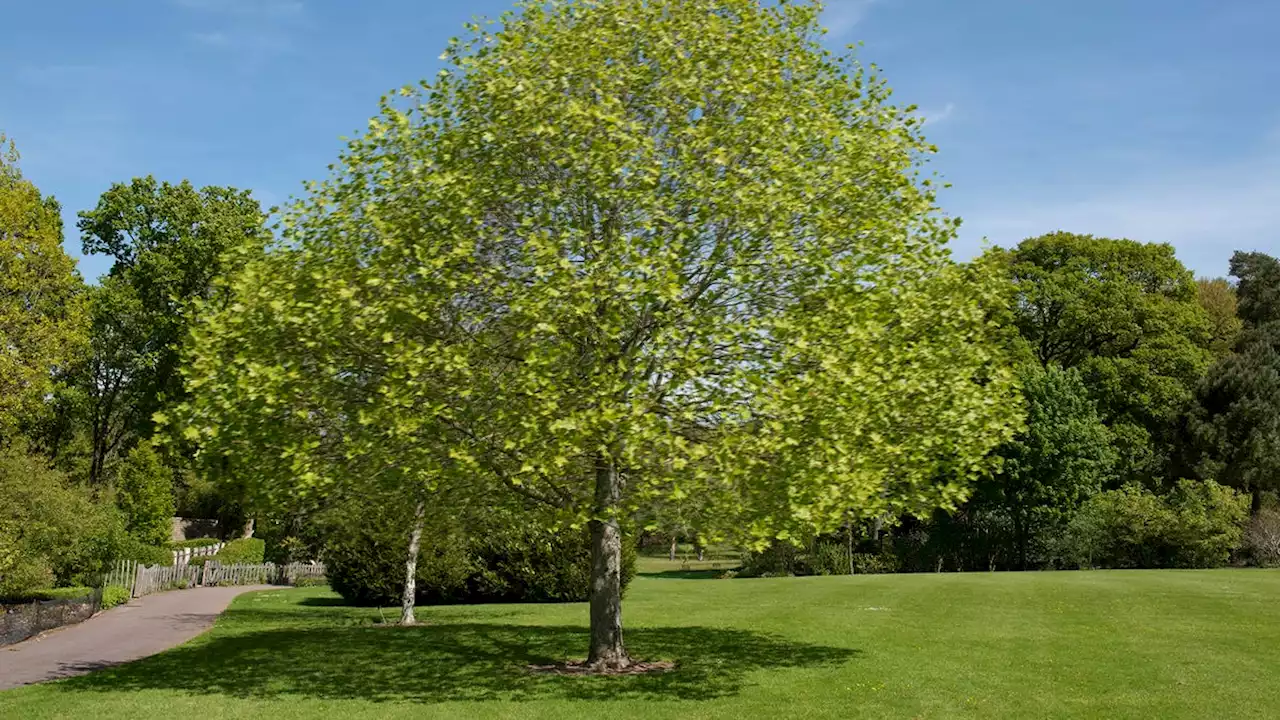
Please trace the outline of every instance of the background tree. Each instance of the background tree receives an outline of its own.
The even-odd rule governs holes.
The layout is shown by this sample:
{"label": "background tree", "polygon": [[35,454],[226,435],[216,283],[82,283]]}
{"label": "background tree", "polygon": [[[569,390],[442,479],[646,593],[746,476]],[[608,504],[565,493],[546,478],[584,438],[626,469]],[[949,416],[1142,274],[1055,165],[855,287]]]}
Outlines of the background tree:
{"label": "background tree", "polygon": [[85,316],[82,292],[83,284],[73,261],[62,248],[62,222],[58,203],[51,197],[42,196],[37,188],[23,177],[17,163],[20,158],[13,144],[0,134],[0,349],[0,444],[11,442],[21,427],[41,414],[41,406],[51,389],[55,371],[66,367],[83,349],[85,341]]}
{"label": "background tree", "polygon": [[1210,321],[1210,342],[1209,347],[1215,358],[1221,358],[1231,351],[1242,327],[1242,322],[1237,313],[1237,300],[1235,288],[1224,278],[1202,279],[1197,280],[1198,290],[1198,298]]}
{"label": "background tree", "polygon": [[1196,407],[1190,412],[1189,427],[1200,453],[1198,470],[1201,477],[1214,479],[1247,491],[1252,495],[1251,510],[1255,514],[1262,508],[1262,491],[1280,489],[1280,323],[1269,323],[1261,327],[1248,330],[1240,337],[1239,351],[1226,357],[1211,368],[1198,389]]}
{"label": "background tree", "polygon": [[197,190],[190,182],[160,183],[150,176],[115,184],[102,195],[95,209],[81,212],[78,224],[85,253],[104,253],[115,259],[110,272],[93,295],[92,356],[82,374],[87,391],[93,450],[90,477],[94,483],[102,481],[107,464],[139,440],[152,436],[154,413],[184,397],[178,354],[193,318],[192,301],[211,298],[215,279],[228,270],[229,251],[244,245],[257,245],[264,241],[263,212],[248,191],[212,186]]}
{"label": "background tree", "polygon": [[150,443],[141,443],[132,450],[123,463],[118,476],[116,500],[125,517],[126,530],[139,541],[147,545],[162,546],[170,540],[174,507],[171,474],[162,464],[158,455]]}
{"label": "background tree", "polygon": [[1252,494],[1251,511],[1254,515],[1262,508],[1262,491],[1280,488],[1280,262],[1264,253],[1235,252],[1229,266],[1238,283],[1239,313],[1245,328],[1236,343],[1236,352],[1222,359],[1210,369],[1198,388],[1196,405],[1189,414],[1188,425],[1198,456],[1197,469],[1201,477],[1215,479],[1242,489]]}
{"label": "background tree", "polygon": [[1061,532],[1082,503],[1100,490],[1111,477],[1114,455],[1108,431],[1099,418],[1078,371],[1049,366],[1026,368],[1023,373],[1023,391],[1027,406],[1027,427],[1015,439],[1001,447],[998,453],[1004,460],[999,473],[980,484],[973,502],[974,510],[996,510],[1010,518],[1015,555],[1019,567],[1026,570],[1032,549],[1050,544],[1050,536]]}
{"label": "background tree", "polygon": [[1119,478],[1157,484],[1167,477],[1173,461],[1177,425],[1188,408],[1197,382],[1211,361],[1209,321],[1198,301],[1193,275],[1176,259],[1172,246],[1057,232],[1024,241],[1011,251],[995,251],[1002,256],[1017,290],[1013,306],[1016,325],[1041,365],[1077,368],[1114,438]]}
{"label": "background tree", "polygon": [[622,642],[620,524],[653,497],[705,492],[719,512],[720,533],[760,542],[840,527],[853,513],[922,512],[956,503],[1018,420],[1012,380],[991,340],[982,303],[998,301],[1000,283],[982,268],[957,268],[943,249],[955,225],[937,216],[929,183],[916,177],[920,156],[930,151],[908,110],[891,107],[884,82],[818,45],[817,6],[734,0],[673,1],[523,3],[496,34],[478,26],[444,53],[450,67],[435,83],[402,90],[344,155],[340,173],[286,218],[284,244],[235,282],[236,304],[210,317],[193,341],[191,428],[212,451],[253,446],[264,433],[292,464],[292,474],[258,475],[267,484],[322,492],[336,481],[326,458],[336,456],[417,476],[410,489],[460,477],[473,497],[541,503],[551,523],[587,523],[592,535],[590,666],[604,670],[630,664]]}
{"label": "background tree", "polygon": [[1280,320],[1280,261],[1265,253],[1236,251],[1230,261],[1230,274],[1237,279],[1238,313],[1246,327],[1259,327],[1267,323]]}

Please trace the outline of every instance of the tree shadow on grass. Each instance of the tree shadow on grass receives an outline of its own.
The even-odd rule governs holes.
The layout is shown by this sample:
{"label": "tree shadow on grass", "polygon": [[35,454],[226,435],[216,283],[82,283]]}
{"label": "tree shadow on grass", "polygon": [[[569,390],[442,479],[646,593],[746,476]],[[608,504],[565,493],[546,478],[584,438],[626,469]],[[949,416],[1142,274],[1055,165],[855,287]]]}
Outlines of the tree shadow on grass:
{"label": "tree shadow on grass", "polygon": [[723,579],[726,572],[737,567],[722,569],[705,569],[673,570],[646,572],[637,572],[637,576],[660,579],[680,579],[684,580],[697,579]]}
{"label": "tree shadow on grass", "polygon": [[797,643],[744,630],[697,627],[638,628],[627,632],[628,649],[638,659],[676,661],[676,669],[660,674],[602,677],[576,677],[530,672],[527,666],[554,663],[579,656],[588,643],[584,628],[476,623],[460,623],[405,628],[377,626],[271,630],[219,636],[133,663],[65,681],[60,687],[65,691],[130,691],[160,689],[261,699],[290,695],[333,700],[344,699],[423,702],[572,698],[585,700],[650,699],[705,700],[739,693],[751,671],[841,664],[855,658],[857,650]]}

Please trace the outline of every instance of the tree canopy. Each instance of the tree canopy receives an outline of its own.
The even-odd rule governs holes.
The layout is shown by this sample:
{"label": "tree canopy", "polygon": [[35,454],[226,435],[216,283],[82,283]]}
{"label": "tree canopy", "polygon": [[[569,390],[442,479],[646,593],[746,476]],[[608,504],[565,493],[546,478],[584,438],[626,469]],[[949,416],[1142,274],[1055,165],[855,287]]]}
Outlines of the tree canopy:
{"label": "tree canopy", "polygon": [[1215,358],[1221,358],[1231,351],[1242,328],[1243,323],[1237,312],[1238,306],[1235,288],[1224,278],[1202,279],[1197,280],[1199,301],[1210,321],[1210,349]]}
{"label": "tree canopy", "polygon": [[73,261],[62,248],[63,231],[59,204],[51,197],[45,196],[21,174],[17,149],[0,134],[0,444],[11,441],[22,425],[40,412],[39,405],[51,388],[54,372],[75,360],[84,347],[86,321],[81,282]]}
{"label": "tree canopy", "polygon": [[151,436],[153,414],[185,396],[179,369],[180,349],[193,319],[192,302],[212,298],[215,279],[225,272],[235,249],[262,244],[265,238],[263,211],[247,191],[211,186],[197,190],[189,181],[173,184],[146,177],[110,186],[93,209],[79,213],[84,253],[106,253],[115,260],[108,275],[92,293],[92,354],[82,374],[93,444],[91,480],[98,483],[108,462],[126,451],[135,442]]}
{"label": "tree canopy", "polygon": [[1223,358],[1208,371],[1197,391],[1197,404],[1190,414],[1189,425],[1198,450],[1200,475],[1252,491],[1253,511],[1257,512],[1261,505],[1260,491],[1280,489],[1280,262],[1262,253],[1238,253],[1231,260],[1232,273],[1239,279],[1240,313],[1247,326],[1236,342],[1236,352]]}
{"label": "tree canopy", "polygon": [[1118,453],[1118,473],[1122,479],[1151,482],[1164,478],[1170,466],[1177,424],[1190,404],[1194,387],[1211,361],[1209,321],[1197,298],[1197,287],[1192,275],[1176,258],[1170,245],[1056,232],[1023,241],[1015,249],[996,252],[1004,258],[1015,286],[1014,321],[1040,364],[1078,369],[1113,437]]}
{"label": "tree canopy", "polygon": [[263,482],[321,488],[341,482],[335,456],[374,471],[368,477],[416,475],[415,487],[462,475],[470,494],[534,502],[565,523],[589,523],[593,537],[590,664],[599,668],[628,664],[621,636],[619,523],[646,498],[699,492],[714,498],[720,533],[758,542],[841,525],[850,513],[919,512],[956,504],[1018,422],[1012,376],[993,344],[982,303],[998,301],[1001,283],[985,266],[957,267],[944,251],[955,224],[936,214],[930,181],[917,175],[921,157],[931,151],[909,110],[889,105],[885,82],[847,57],[836,57],[818,45],[817,7],[745,0],[676,2],[525,2],[496,29],[478,25],[444,52],[448,67],[435,81],[399,90],[344,155],[337,175],[287,214],[282,244],[251,264],[234,284],[235,304],[209,314],[192,343],[190,428],[212,453],[284,456],[291,469]]}

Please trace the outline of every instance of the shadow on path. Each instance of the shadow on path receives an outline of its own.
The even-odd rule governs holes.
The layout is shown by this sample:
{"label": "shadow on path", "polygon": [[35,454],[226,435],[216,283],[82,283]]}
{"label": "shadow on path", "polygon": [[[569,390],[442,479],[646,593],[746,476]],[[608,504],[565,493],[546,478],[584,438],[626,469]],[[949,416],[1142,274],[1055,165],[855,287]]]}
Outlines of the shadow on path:
{"label": "shadow on path", "polygon": [[664,674],[612,677],[570,677],[530,673],[526,667],[579,657],[587,644],[587,630],[576,627],[464,623],[406,628],[374,626],[273,630],[217,637],[130,664],[67,681],[59,686],[65,692],[164,689],[247,698],[271,698],[288,694],[324,699],[431,702],[503,699],[709,699],[739,693],[750,671],[842,664],[857,656],[856,650],[797,643],[744,630],[697,627],[640,628],[627,631],[628,648],[636,658],[674,660],[677,668]]}

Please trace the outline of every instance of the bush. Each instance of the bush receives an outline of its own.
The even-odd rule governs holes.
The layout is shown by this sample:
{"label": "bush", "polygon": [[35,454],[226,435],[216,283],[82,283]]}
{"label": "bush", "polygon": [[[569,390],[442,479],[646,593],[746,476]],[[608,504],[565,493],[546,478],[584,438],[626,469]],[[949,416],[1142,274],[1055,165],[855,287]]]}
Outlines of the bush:
{"label": "bush", "polygon": [[25,453],[21,447],[14,446],[0,451],[0,592],[19,593],[57,584],[83,584],[118,557],[126,539],[122,517],[111,502],[100,502],[90,490],[74,484],[42,458]]}
{"label": "bush", "polygon": [[219,544],[221,541],[215,538],[196,538],[183,541],[169,543],[169,548],[175,550],[208,547]]}
{"label": "bush", "polygon": [[244,564],[260,564],[264,562],[265,552],[265,542],[257,538],[243,538],[230,541],[212,559],[223,565]]}
{"label": "bush", "polygon": [[1247,514],[1247,498],[1231,489],[1210,481],[1201,482],[1181,480],[1167,496],[1158,496],[1141,487],[1131,486],[1098,494],[1085,503],[1069,525],[1062,552],[1082,566],[1126,568],[1188,567],[1212,567],[1227,564],[1232,551],[1239,547]]}
{"label": "bush", "polygon": [[145,544],[159,546],[167,543],[170,536],[175,505],[170,471],[162,465],[158,456],[151,444],[144,442],[133,449],[122,463],[117,482],[118,491],[116,501],[126,519],[126,530],[134,537]]}
{"label": "bush", "polygon": [[73,586],[69,587],[45,588],[34,590],[28,590],[21,592],[0,594],[0,605],[8,605],[25,604],[38,601],[65,600],[71,600],[90,597],[94,592],[94,588],[82,586]]}
{"label": "bush", "polygon": [[1252,518],[1246,530],[1244,543],[1254,563],[1263,567],[1271,567],[1280,565],[1280,512],[1275,509],[1268,508],[1262,510]]}
{"label": "bush", "polygon": [[296,578],[293,583],[294,587],[318,587],[327,586],[329,583],[326,578],[305,576]]}
{"label": "bush", "polygon": [[105,610],[130,601],[130,594],[128,589],[120,586],[108,586],[103,589],[101,604],[101,608]]}
{"label": "bush", "polygon": [[744,559],[741,569],[736,573],[736,577],[755,577],[821,575],[849,575],[851,560],[854,574],[876,574],[896,572],[899,568],[898,558],[891,552],[855,552],[850,556],[847,540],[826,536],[813,541],[807,548],[799,548],[788,543],[777,543],[764,551],[748,554]]}
{"label": "bush", "polygon": [[[416,574],[416,602],[423,605],[501,602],[570,602],[587,600],[589,590],[590,545],[587,530],[554,533],[537,529],[521,529],[509,526],[475,530],[469,535],[449,522],[424,530]],[[385,509],[348,507],[332,522],[324,553],[328,584],[351,604],[377,606],[399,605],[403,588],[408,521],[404,514]],[[634,577],[635,549],[629,541],[624,544],[623,587]]]}
{"label": "bush", "polygon": [[145,544],[130,536],[124,544],[121,550],[120,557],[122,559],[135,561],[142,565],[151,566],[171,566],[173,562],[173,551],[165,547],[159,547]]}
{"label": "bush", "polygon": [[763,551],[746,553],[737,577],[745,578],[801,575],[808,574],[808,566],[803,557],[800,549],[786,542],[777,542]]}

